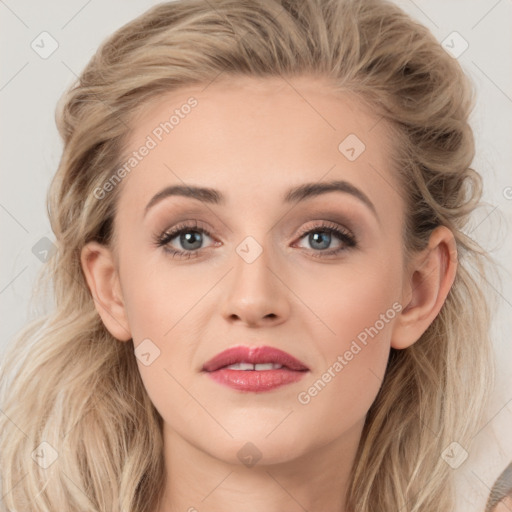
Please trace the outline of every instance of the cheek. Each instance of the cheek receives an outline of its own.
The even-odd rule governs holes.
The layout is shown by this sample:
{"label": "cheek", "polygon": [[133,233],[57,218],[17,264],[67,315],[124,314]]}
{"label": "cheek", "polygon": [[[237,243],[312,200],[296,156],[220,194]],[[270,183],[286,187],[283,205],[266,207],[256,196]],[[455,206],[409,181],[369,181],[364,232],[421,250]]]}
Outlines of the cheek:
{"label": "cheek", "polygon": [[133,338],[136,343],[146,338],[153,338],[162,343],[168,342],[179,327],[181,320],[192,310],[198,299],[208,291],[209,281],[197,280],[191,283],[189,274],[184,275],[179,269],[171,271],[172,265],[162,256],[158,262],[133,254],[124,260],[121,275],[125,308]]}
{"label": "cheek", "polygon": [[138,368],[145,388],[152,402],[167,422],[172,421],[169,415],[178,405],[182,413],[189,405],[187,396],[180,384],[190,388],[193,354],[196,347],[188,341],[196,339],[194,321],[198,300],[207,293],[211,285],[210,280],[198,279],[191,284],[190,275],[179,271],[170,272],[171,264],[160,258],[158,265],[141,255],[126,251],[126,258],[121,263],[121,277],[125,309],[133,339]]}
{"label": "cheek", "polygon": [[339,272],[330,272],[328,280],[316,281],[326,283],[322,287],[310,288],[308,304],[322,322],[318,332],[324,333],[313,338],[317,352],[322,356],[310,379],[304,382],[296,401],[303,406],[306,417],[313,421],[315,417],[325,419],[325,430],[338,431],[343,424],[346,429],[365,416],[376,396],[383,379],[389,354],[392,326],[401,308],[399,301],[401,276],[399,261],[375,260],[372,265],[368,260],[363,266],[341,267]]}
{"label": "cheek", "polygon": [[385,369],[388,353],[384,343],[365,347],[359,343],[359,348],[354,345],[350,351],[350,359],[343,350],[333,358],[331,363],[305,383],[297,397],[298,417],[303,424],[304,428],[318,432],[319,441],[333,439],[349,431],[357,425],[363,425],[367,413],[374,401],[380,388]]}
{"label": "cheek", "polygon": [[379,340],[389,338],[391,324],[397,313],[397,302],[401,295],[401,286],[402,278],[400,263],[397,257],[379,258],[365,257],[338,267],[334,272],[332,267],[327,270],[321,269],[314,275],[306,275],[301,278],[298,294],[307,298],[306,303],[318,320],[324,324],[321,328],[322,336],[316,341],[326,349],[326,354],[337,353],[358,336],[364,338],[365,329],[375,326],[379,332],[374,337]]}

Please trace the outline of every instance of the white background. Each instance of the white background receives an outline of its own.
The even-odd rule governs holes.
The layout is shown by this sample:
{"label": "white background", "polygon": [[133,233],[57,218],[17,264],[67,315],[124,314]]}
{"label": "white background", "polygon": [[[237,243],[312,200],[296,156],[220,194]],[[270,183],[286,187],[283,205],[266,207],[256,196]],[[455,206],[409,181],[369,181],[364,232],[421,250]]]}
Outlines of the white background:
{"label": "white background", "polygon": [[[96,0],[55,0],[48,2],[0,0],[0,44],[4,52],[0,76],[1,135],[0,198],[0,237],[2,243],[0,273],[0,315],[1,320],[0,353],[10,344],[14,335],[37,312],[28,308],[35,276],[43,263],[31,252],[34,245],[43,237],[54,239],[47,216],[45,202],[48,185],[57,168],[62,147],[54,122],[55,104],[66,87],[72,83],[102,41],[116,29],[157,3],[149,0],[112,0],[108,2]],[[488,425],[476,436],[478,443],[462,466],[456,470],[460,478],[460,512],[483,511],[486,498],[497,476],[512,459],[512,386],[512,346],[510,339],[512,308],[512,236],[512,179],[512,145],[511,134],[512,112],[512,0],[395,0],[401,7],[430,29],[441,44],[449,35],[456,49],[465,42],[453,39],[452,32],[457,31],[470,46],[457,58],[478,88],[478,102],[471,118],[477,144],[477,156],[472,166],[483,174],[485,183],[485,199],[490,206],[477,217],[471,235],[487,247],[502,265],[501,283],[494,283],[498,307],[493,327],[498,366],[498,387],[493,395]],[[30,45],[40,42],[44,30],[59,44],[54,53],[43,59]],[[45,49],[49,48],[50,40],[46,38]]]}

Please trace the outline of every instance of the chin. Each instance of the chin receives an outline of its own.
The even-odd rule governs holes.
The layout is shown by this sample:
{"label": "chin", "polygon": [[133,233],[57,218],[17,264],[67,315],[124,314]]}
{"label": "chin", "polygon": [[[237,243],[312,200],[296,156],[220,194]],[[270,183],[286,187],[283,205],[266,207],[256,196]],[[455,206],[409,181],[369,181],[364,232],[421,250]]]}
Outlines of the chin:
{"label": "chin", "polygon": [[221,442],[216,441],[207,448],[211,455],[229,464],[242,464],[250,467],[255,464],[260,465],[273,465],[289,462],[303,455],[307,449],[308,444],[306,439],[297,433],[293,433],[282,425],[269,434],[269,430],[266,423],[241,429],[235,432],[231,430],[232,438],[224,436]]}

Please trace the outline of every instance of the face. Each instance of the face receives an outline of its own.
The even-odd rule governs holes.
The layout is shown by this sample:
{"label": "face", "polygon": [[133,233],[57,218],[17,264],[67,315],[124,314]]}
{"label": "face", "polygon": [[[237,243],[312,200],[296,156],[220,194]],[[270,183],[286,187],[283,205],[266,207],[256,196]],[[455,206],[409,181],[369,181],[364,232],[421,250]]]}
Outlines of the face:
{"label": "face", "polygon": [[[168,93],[149,106],[137,117],[127,148],[138,153],[137,162],[124,177],[115,220],[117,272],[128,329],[136,347],[141,347],[137,361],[146,391],[165,422],[165,434],[222,460],[237,462],[237,451],[250,440],[269,464],[290,460],[344,438],[361,427],[381,384],[403,295],[404,263],[402,253],[403,204],[391,166],[390,147],[385,123],[365,110],[355,97],[333,92],[326,84],[311,77],[293,80],[242,78]],[[235,346],[276,348],[293,356],[308,368],[294,381],[263,391],[241,389],[217,382],[202,366],[216,354]],[[158,193],[172,186],[211,188],[217,192],[193,196]],[[315,193],[304,186],[335,184]]]}

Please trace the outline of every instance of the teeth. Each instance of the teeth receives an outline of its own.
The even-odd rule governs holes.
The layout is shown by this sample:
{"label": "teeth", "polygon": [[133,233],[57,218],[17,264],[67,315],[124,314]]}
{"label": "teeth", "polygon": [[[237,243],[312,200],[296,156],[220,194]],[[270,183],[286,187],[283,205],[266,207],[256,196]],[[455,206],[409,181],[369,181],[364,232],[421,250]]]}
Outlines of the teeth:
{"label": "teeth", "polygon": [[226,367],[227,369],[238,370],[251,370],[260,371],[278,369],[282,368],[282,365],[275,363],[270,363],[254,364],[242,362],[240,363],[233,364]]}
{"label": "teeth", "polygon": [[254,365],[249,363],[245,363],[241,362],[243,363],[238,363],[230,365],[226,367],[227,369],[240,370],[254,370]]}
{"label": "teeth", "polygon": [[263,364],[255,364],[254,366],[255,371],[266,370],[278,369],[282,367],[283,366],[278,364],[272,363],[267,363]]}

